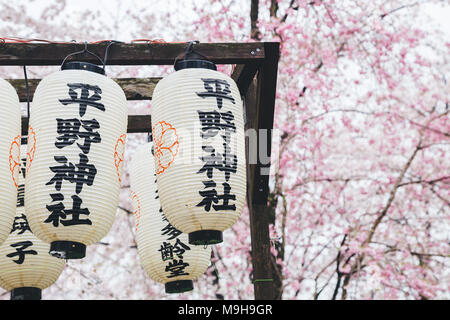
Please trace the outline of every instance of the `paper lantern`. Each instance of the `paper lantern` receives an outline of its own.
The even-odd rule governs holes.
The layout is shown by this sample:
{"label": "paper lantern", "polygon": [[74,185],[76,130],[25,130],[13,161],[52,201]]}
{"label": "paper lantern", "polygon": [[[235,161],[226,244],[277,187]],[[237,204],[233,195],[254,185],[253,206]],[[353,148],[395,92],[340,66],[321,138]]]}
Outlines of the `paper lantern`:
{"label": "paper lantern", "polygon": [[16,211],[17,187],[17,182],[19,170],[20,150],[21,118],[21,112],[18,95],[10,83],[0,78],[0,110],[2,122],[0,129],[0,222],[0,245],[4,242],[9,234]]}
{"label": "paper lantern", "polygon": [[58,278],[62,272],[65,264],[64,260],[53,257],[48,254],[50,245],[35,237],[31,231],[28,222],[24,206],[26,149],[26,145],[22,145],[22,164],[19,176],[19,187],[18,189],[16,214],[13,222],[10,227],[10,233],[7,239],[0,248],[0,286],[6,290],[11,291],[11,300],[37,300],[41,298],[41,291],[54,283]]}
{"label": "paper lantern", "polygon": [[211,250],[209,246],[197,246],[189,244],[187,234],[182,233],[171,225],[166,218],[161,208],[157,190],[155,169],[150,143],[138,147],[130,165],[130,186],[132,190],[132,199],[136,217],[136,241],[141,264],[150,278],[165,285],[166,293],[178,293],[194,289],[192,280],[202,275],[210,264]]}
{"label": "paper lantern", "polygon": [[237,85],[229,76],[217,71],[215,65],[204,60],[194,60],[188,58],[175,64],[175,72],[161,80],[154,90],[152,106],[152,130],[155,148],[155,161],[157,180],[162,206],[167,218],[177,229],[189,234],[189,242],[195,244],[210,244],[222,242],[222,231],[232,226],[240,216],[246,195],[246,174],[245,141],[243,114],[243,105]]}
{"label": "paper lantern", "polygon": [[104,75],[104,69],[89,63],[71,62],[63,65],[62,70],[43,78],[36,89],[31,109],[27,158],[27,190],[25,202],[30,225],[33,232],[38,238],[50,244],[50,254],[67,259],[79,259],[85,256],[86,246],[100,240],[110,229],[114,220],[119,200],[120,179],[123,163],[123,155],[127,125],[127,107],[125,94],[118,84]]}

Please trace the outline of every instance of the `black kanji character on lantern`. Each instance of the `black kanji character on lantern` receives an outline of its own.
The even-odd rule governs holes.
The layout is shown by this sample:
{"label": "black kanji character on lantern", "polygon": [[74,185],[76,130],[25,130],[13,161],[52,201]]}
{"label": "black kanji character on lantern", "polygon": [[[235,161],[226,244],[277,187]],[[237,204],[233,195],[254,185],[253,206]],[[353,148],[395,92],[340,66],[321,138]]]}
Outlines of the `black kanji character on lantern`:
{"label": "black kanji character on lantern", "polygon": [[64,212],[65,208],[64,204],[62,202],[64,199],[64,195],[60,193],[54,193],[50,195],[52,199],[52,202],[55,202],[59,201],[58,203],[50,205],[46,205],[47,210],[51,213],[48,218],[43,222],[47,223],[53,223],[54,228],[59,226],[60,219],[65,219],[66,217],[66,213]]}
{"label": "black kanji character on lantern", "polygon": [[231,153],[230,142],[230,137],[229,133],[227,133],[221,137],[224,139],[223,148],[224,151],[222,155],[223,159],[224,167],[221,171],[225,172],[225,177],[226,181],[228,181],[230,176],[230,173],[236,173],[238,162],[237,156],[236,155]]}
{"label": "black kanji character on lantern", "polygon": [[[236,209],[235,204],[229,204],[229,200],[235,200],[236,198],[235,194],[230,194],[231,188],[227,182],[222,183],[224,191],[224,194],[218,195],[216,189],[205,190],[203,191],[199,191],[199,193],[203,198],[201,202],[195,206],[199,207],[204,206],[204,208],[208,213],[212,207],[216,211],[230,210],[235,211]],[[205,188],[216,188],[216,183],[211,180],[209,181],[203,181]]]}
{"label": "black kanji character on lantern", "polygon": [[201,131],[200,136],[205,139],[216,136],[219,130],[224,130],[227,132],[236,132],[236,128],[234,122],[234,116],[231,111],[223,112],[223,113],[215,111],[210,111],[204,112],[198,110],[199,118],[201,126]]}
{"label": "black kanji character on lantern", "polygon": [[226,80],[210,78],[201,78],[204,84],[205,92],[196,92],[196,94],[202,98],[215,97],[217,100],[217,105],[220,110],[223,105],[223,99],[230,100],[235,105],[235,100],[231,95],[230,84]]}
{"label": "black kanji character on lantern", "polygon": [[[211,208],[213,200],[216,204],[218,202],[217,195],[217,191],[214,189],[210,189],[212,190],[200,191],[199,190],[199,194],[203,197],[203,199],[200,203],[195,206],[199,207],[203,206],[205,207],[204,209],[209,212]],[[204,185],[205,189],[208,188],[214,188],[216,187],[216,183],[214,181],[210,180],[211,181],[202,181]]]}
{"label": "black kanji character on lantern", "polygon": [[69,162],[65,156],[54,156],[54,158],[57,162],[63,165],[50,167],[50,170],[55,173],[54,177],[48,182],[45,184],[48,185],[55,184],[55,189],[59,191],[61,190],[62,181],[66,180],[72,183],[76,183],[76,193],[79,194],[82,190],[84,184],[91,186],[93,183],[97,171],[94,165],[88,163],[88,157],[81,153],[79,155],[80,159],[79,163],[75,165]]}
{"label": "black kanji character on lantern", "polygon": [[190,250],[190,247],[185,244],[178,238],[177,238],[175,243],[173,246],[173,253],[175,253],[178,257],[178,258],[182,259],[185,251]]}
{"label": "black kanji character on lantern", "polygon": [[72,183],[74,182],[74,173],[73,173],[75,168],[73,164],[71,163],[70,162],[68,166],[67,163],[68,159],[64,156],[54,156],[54,158],[58,163],[62,163],[64,165],[60,166],[56,166],[50,167],[50,170],[55,173],[54,177],[49,181],[45,184],[48,185],[55,184],[55,189],[59,191],[61,190],[62,180],[66,180]]}
{"label": "black kanji character on lantern", "polygon": [[[47,210],[51,213],[48,217],[44,222],[47,223],[52,223],[54,227],[58,227],[60,222],[64,226],[78,225],[83,224],[92,225],[91,219],[80,219],[80,215],[90,215],[90,212],[88,208],[81,208],[82,199],[76,195],[72,195],[73,204],[72,205],[72,209],[66,209],[64,204],[62,202],[64,199],[64,195],[60,193],[56,193],[54,194],[49,194],[52,198],[52,202],[60,201],[58,203],[46,206]],[[67,219],[69,215],[72,219]]]}
{"label": "black kanji character on lantern", "polygon": [[7,257],[12,258],[16,256],[18,256],[18,260],[12,260],[17,264],[22,264],[24,261],[26,253],[27,254],[37,255],[37,252],[34,250],[24,250],[34,244],[30,241],[22,241],[20,242],[14,243],[10,245],[12,247],[16,249],[16,252],[11,253],[6,255]]}
{"label": "black kanji character on lantern", "polygon": [[202,146],[202,149],[210,155],[199,157],[200,161],[201,160],[205,163],[201,169],[197,172],[197,174],[201,173],[206,172],[207,176],[210,180],[213,176],[213,170],[214,168],[218,169],[221,167],[222,163],[222,158],[220,154],[215,155],[215,149],[211,146]]}
{"label": "black kanji character on lantern", "polygon": [[76,118],[66,119],[57,118],[57,133],[60,135],[56,137],[55,146],[60,149],[71,145],[78,139],[78,135],[81,124],[80,120]]}
{"label": "black kanji character on lantern", "polygon": [[92,225],[92,224],[91,220],[87,219],[79,219],[80,215],[89,215],[90,213],[88,208],[81,208],[82,200],[81,198],[76,195],[72,195],[73,205],[72,209],[66,209],[65,211],[66,215],[68,215],[72,216],[72,220],[67,220],[61,221],[61,224],[65,226],[72,225],[85,224]]}
{"label": "black kanji character on lantern", "polygon": [[100,87],[95,85],[91,85],[82,83],[68,83],[70,99],[62,99],[58,100],[64,105],[73,104],[79,104],[79,113],[81,117],[85,115],[87,106],[91,106],[96,108],[102,111],[105,111],[105,108],[103,104],[98,102],[101,98],[102,91]]}
{"label": "black kanji character on lantern", "polygon": [[20,168],[20,173],[21,173],[23,178],[25,179],[26,175],[26,163],[27,159],[26,158],[22,158],[21,160],[22,162]]}
{"label": "black kanji character on lantern", "polygon": [[[181,234],[181,231],[180,231],[174,227],[169,223],[160,231],[162,232],[161,235],[166,235],[170,236],[166,239],[168,240],[171,240],[177,237]],[[166,220],[166,221],[168,220],[164,219],[162,220]],[[161,210],[162,212],[162,209]]]}
{"label": "black kanji character on lantern", "polygon": [[203,150],[209,155],[198,158],[204,162],[203,167],[196,174],[206,172],[208,178],[211,179],[213,178],[213,169],[216,169],[225,173],[225,178],[228,182],[231,173],[236,173],[237,167],[237,156],[229,153],[229,147],[228,149],[224,143],[225,151],[223,154],[216,154],[215,149],[211,146],[202,146]]}
{"label": "black kanji character on lantern", "polygon": [[23,214],[19,215],[21,216],[16,216],[14,219],[12,229],[10,233],[14,233],[12,232],[19,230],[18,235],[22,234],[27,230],[31,232],[26,216]]}
{"label": "black kanji character on lantern", "polygon": [[[63,119],[57,118],[57,133],[60,134],[56,138],[55,146],[60,149],[71,145],[80,138],[84,140],[84,144],[77,144],[84,154],[89,153],[91,143],[97,143],[101,142],[101,138],[99,133],[95,131],[101,127],[96,119],[88,120],[80,120],[76,118],[67,119]],[[85,131],[80,131],[81,126]]]}
{"label": "black kanji character on lantern", "polygon": [[19,207],[23,207],[24,205],[25,186],[24,184],[20,184],[21,185],[18,185],[17,202],[16,206]]}
{"label": "black kanji character on lantern", "polygon": [[[159,196],[158,189],[156,189],[155,194],[156,194],[155,199],[159,199]],[[161,213],[163,212],[162,208],[160,205],[159,212]],[[156,185],[157,181],[156,178],[154,182]],[[165,217],[163,217],[163,220],[165,220]]]}
{"label": "black kanji character on lantern", "polygon": [[178,260],[174,259],[166,266],[165,270],[166,272],[170,272],[170,275],[166,276],[169,278],[176,277],[176,276],[189,275],[189,273],[183,271],[189,264],[180,259]]}
{"label": "black kanji character on lantern", "polygon": [[173,247],[170,243],[166,242],[163,242],[163,243],[158,250],[159,251],[161,252],[161,259],[164,261],[173,259]]}

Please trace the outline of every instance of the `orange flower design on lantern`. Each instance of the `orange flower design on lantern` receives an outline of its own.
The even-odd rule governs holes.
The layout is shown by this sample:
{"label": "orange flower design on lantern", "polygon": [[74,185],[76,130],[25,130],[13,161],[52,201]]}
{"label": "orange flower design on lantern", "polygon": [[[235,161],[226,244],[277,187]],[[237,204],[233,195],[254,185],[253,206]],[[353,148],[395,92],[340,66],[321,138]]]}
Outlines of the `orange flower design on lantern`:
{"label": "orange flower design on lantern", "polygon": [[154,146],[155,167],[157,175],[162,173],[175,161],[175,157],[178,153],[179,145],[179,138],[176,132],[176,130],[171,124],[164,121],[161,121],[153,126],[152,130]]}
{"label": "orange flower design on lantern", "polygon": [[119,181],[120,184],[121,182],[121,177],[120,177],[124,159],[124,152],[125,146],[126,134],[122,134],[118,139],[115,146],[114,160],[117,174]]}
{"label": "orange flower design on lantern", "polygon": [[20,154],[21,136],[19,135],[12,140],[9,152],[9,167],[12,177],[13,182],[16,188],[18,187],[18,183],[16,180],[17,175],[16,172],[18,173],[20,166]]}
{"label": "orange flower design on lantern", "polygon": [[133,213],[136,217],[136,232],[139,225],[141,212],[141,205],[140,200],[136,193],[132,190],[130,190],[131,196],[131,198],[134,203],[134,208],[136,208],[134,212]]}
{"label": "orange flower design on lantern", "polygon": [[29,126],[28,129],[28,146],[32,145],[31,146],[31,148],[29,147],[27,151],[27,158],[26,171],[28,174],[28,171],[34,158],[36,147],[36,136],[35,132],[31,126]]}

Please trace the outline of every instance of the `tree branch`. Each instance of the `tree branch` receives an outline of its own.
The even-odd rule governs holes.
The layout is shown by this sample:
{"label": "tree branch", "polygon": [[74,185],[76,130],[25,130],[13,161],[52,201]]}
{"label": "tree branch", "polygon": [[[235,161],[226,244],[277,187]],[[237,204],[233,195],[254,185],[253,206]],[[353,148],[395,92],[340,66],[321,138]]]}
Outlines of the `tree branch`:
{"label": "tree branch", "polygon": [[341,243],[340,246],[337,256],[336,260],[336,264],[337,282],[333,293],[332,300],[335,300],[340,287],[341,279],[343,275],[340,271],[340,267],[341,253],[341,249],[344,244],[347,237],[347,234],[345,234]]}
{"label": "tree branch", "polygon": [[250,37],[255,40],[259,41],[261,38],[261,34],[257,25],[259,23],[258,22],[259,0],[251,0],[251,7],[250,12],[251,26]]}
{"label": "tree branch", "polygon": [[417,5],[418,3],[419,2],[414,2],[416,3],[401,6],[388,12],[381,15],[380,16],[381,19],[383,19],[387,16],[402,9],[412,7]]}

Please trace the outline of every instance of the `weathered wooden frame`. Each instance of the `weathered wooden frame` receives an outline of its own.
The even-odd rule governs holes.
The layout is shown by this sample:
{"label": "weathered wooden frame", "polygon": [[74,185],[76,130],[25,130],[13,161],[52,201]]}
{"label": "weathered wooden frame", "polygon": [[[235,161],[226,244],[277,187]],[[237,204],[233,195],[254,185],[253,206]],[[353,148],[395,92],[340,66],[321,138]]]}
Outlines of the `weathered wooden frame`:
{"label": "weathered wooden frame", "polygon": [[[195,45],[195,50],[203,54],[211,61],[217,64],[231,64],[235,65],[232,77],[236,82],[245,102],[246,122],[246,129],[255,129],[257,133],[264,129],[271,133],[273,126],[274,110],[279,53],[279,42],[253,42],[251,43],[200,43]],[[269,190],[269,176],[261,172],[271,164],[262,164],[258,156],[257,164],[249,164],[249,145],[247,140],[247,202],[250,214],[251,242],[251,251],[255,300],[274,299],[273,278],[274,269],[270,252],[269,223],[267,208],[267,202]],[[39,66],[60,65],[67,55],[85,49],[85,44],[79,43],[0,43],[0,66]],[[171,65],[179,55],[185,51],[187,43],[150,43],[114,43],[109,49],[107,65]],[[124,78],[116,80],[123,89],[128,100],[150,100],[154,89],[160,78]],[[128,115],[128,133],[151,132],[151,115]],[[27,101],[27,92],[24,78],[7,80],[16,88],[20,101]],[[88,44],[87,49],[100,57],[104,56],[108,42],[94,44]],[[262,141],[258,133],[256,146],[252,146],[252,151],[258,154],[262,143],[266,143],[267,156],[271,156],[271,138]],[[28,79],[30,100],[40,79]],[[24,117],[22,121],[22,135],[27,135],[28,118]],[[99,63],[97,59],[86,54],[81,61]]]}

